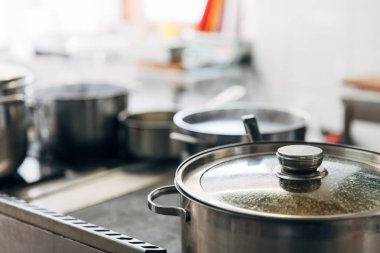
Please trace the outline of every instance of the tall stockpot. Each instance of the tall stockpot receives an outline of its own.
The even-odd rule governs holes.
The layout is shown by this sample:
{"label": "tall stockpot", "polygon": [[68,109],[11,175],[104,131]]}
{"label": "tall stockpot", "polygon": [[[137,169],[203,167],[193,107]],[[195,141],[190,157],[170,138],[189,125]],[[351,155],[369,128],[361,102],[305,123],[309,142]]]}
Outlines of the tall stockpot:
{"label": "tall stockpot", "polygon": [[[149,208],[156,213],[181,217],[182,235],[182,249],[184,253],[263,252],[276,252],[289,253],[300,252],[319,253],[332,252],[358,253],[362,252],[371,253],[380,252],[380,153],[373,152],[352,147],[346,146],[316,143],[294,142],[261,142],[229,145],[201,152],[189,158],[177,168],[174,184],[153,190],[148,197]],[[154,202],[156,198],[169,194],[179,194],[181,199],[180,207],[159,205]]]}
{"label": "tall stockpot", "polygon": [[127,107],[128,92],[122,87],[116,85],[104,84],[82,83],[50,87],[36,91],[35,96],[35,106],[34,119],[37,137],[43,148],[59,159],[74,160],[83,158],[87,156],[94,159],[115,154],[117,151],[117,144],[118,130],[117,117],[118,113]]}
{"label": "tall stockpot", "polygon": [[23,161],[26,155],[27,147],[27,136],[28,114],[23,95],[10,95],[6,96],[0,96],[0,177],[7,176],[15,172],[18,167]]}
{"label": "tall stockpot", "polygon": [[262,138],[262,141],[304,141],[310,116],[305,112],[292,108],[279,108],[271,106],[261,105],[244,104],[234,104],[216,107],[205,107],[205,106],[190,108],[182,110],[175,114],[173,120],[179,132],[172,133],[171,137],[176,140],[182,143],[182,157],[186,158],[192,155],[207,149],[223,145],[241,142],[247,142],[248,138],[241,117],[248,114],[254,114],[257,119]]}

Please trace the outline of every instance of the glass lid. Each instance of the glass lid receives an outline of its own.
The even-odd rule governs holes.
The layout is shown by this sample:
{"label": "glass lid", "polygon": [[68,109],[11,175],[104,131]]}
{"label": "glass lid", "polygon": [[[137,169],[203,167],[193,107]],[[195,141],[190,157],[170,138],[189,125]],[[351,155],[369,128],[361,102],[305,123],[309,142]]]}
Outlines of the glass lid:
{"label": "glass lid", "polygon": [[313,216],[340,215],[345,215],[380,209],[380,158],[379,154],[342,146],[337,146],[325,144],[299,145],[286,145],[286,143],[262,143],[260,144],[242,144],[219,149],[194,156],[181,165],[177,173],[176,183],[186,193],[197,200],[215,207],[246,214]]}

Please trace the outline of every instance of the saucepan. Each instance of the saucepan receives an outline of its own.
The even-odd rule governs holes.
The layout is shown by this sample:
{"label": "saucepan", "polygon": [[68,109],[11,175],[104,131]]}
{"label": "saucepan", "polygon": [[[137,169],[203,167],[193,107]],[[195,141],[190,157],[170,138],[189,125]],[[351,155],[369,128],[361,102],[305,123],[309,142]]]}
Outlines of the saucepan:
{"label": "saucepan", "polygon": [[[288,253],[301,252],[319,253],[323,252],[378,253],[380,246],[380,153],[347,146],[318,143],[294,142],[253,142],[228,145],[200,152],[184,161],[177,169],[174,184],[153,190],[148,197],[148,206],[155,213],[180,217],[182,230],[182,253],[276,252]],[[180,207],[155,204],[156,198],[170,194],[180,195]]]}
{"label": "saucepan", "polygon": [[117,116],[120,111],[127,107],[128,97],[128,91],[123,87],[116,85],[96,83],[80,83],[78,84],[73,84],[50,87],[36,91],[35,98],[35,106],[34,121],[38,139],[43,149],[47,150],[55,157],[59,159],[70,160],[78,160],[86,157],[93,159],[112,156],[118,153],[117,138]]}
{"label": "saucepan", "polygon": [[[169,138],[171,133],[177,131],[175,124],[173,122],[173,118],[177,111],[176,110],[147,111],[136,113],[131,113],[125,110],[118,115],[120,126],[120,141],[123,152],[125,156],[131,156],[143,159],[175,159],[180,157],[182,144],[173,138]],[[205,104],[205,106],[214,107],[229,102],[238,100],[245,95],[245,88],[239,85],[232,85],[216,95]]]}
{"label": "saucepan", "polygon": [[179,157],[179,150],[178,143],[170,139],[168,135],[174,130],[173,117],[176,111],[167,110],[165,111],[151,111],[136,113],[129,113],[126,109],[120,113],[118,117],[120,125],[120,135],[121,147],[125,156],[131,156],[143,159],[174,159]]}
{"label": "saucepan", "polygon": [[310,116],[306,112],[292,108],[280,107],[282,108],[266,105],[254,105],[247,103],[241,103],[215,107],[200,106],[182,110],[175,114],[174,121],[178,131],[171,134],[172,138],[182,143],[182,157],[186,158],[192,155],[207,149],[223,145],[241,142],[247,142],[248,138],[241,117],[244,115],[254,114],[257,120],[262,139],[254,141],[304,141]]}

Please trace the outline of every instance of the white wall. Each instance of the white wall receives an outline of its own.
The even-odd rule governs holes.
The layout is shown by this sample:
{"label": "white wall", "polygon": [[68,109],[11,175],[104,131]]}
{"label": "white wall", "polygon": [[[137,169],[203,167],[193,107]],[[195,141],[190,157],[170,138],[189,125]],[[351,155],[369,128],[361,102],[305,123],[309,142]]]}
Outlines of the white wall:
{"label": "white wall", "polygon": [[312,113],[313,119],[323,127],[335,130],[341,130],[343,122],[342,116],[343,112],[341,101],[342,79],[351,76],[371,74],[380,74],[380,0],[307,0],[243,0],[248,7],[244,14],[243,31],[244,37],[252,37],[256,66],[261,82],[266,88],[271,90],[271,96],[266,99],[271,102],[295,106],[305,109]]}

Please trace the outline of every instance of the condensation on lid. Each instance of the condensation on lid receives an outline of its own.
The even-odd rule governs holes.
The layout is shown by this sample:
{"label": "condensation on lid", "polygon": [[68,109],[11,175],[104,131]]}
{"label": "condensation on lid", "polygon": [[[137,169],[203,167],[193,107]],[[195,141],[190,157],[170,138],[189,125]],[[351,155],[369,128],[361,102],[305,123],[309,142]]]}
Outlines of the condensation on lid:
{"label": "condensation on lid", "polygon": [[[231,155],[231,152],[238,152],[238,148],[230,147],[210,152],[224,152],[228,149],[228,155],[222,158],[218,155],[212,155],[219,158],[214,161],[205,158],[203,153],[202,159],[196,162],[192,161],[186,162],[178,173],[184,191],[193,197],[205,203],[222,209],[245,214],[283,215],[306,216],[347,215],[380,209],[380,159],[375,155],[369,155],[376,162],[370,161],[356,160],[352,157],[345,157],[344,153],[352,150],[345,147],[344,152],[340,151],[341,147],[325,144],[319,145],[328,147],[328,152],[324,150],[325,156],[321,166],[328,170],[328,175],[321,179],[315,180],[290,180],[279,178],[273,169],[280,165],[275,153],[280,144],[264,144],[250,144],[258,147],[256,153]],[[249,152],[248,145],[242,145],[244,152]],[[266,150],[260,152],[260,146],[265,146]],[[368,155],[363,150],[359,155]],[[272,149],[270,145],[275,147],[268,153],[267,149]],[[332,154],[338,150],[341,154]],[[204,165],[201,161],[207,161]],[[196,155],[193,159],[197,159]]]}

